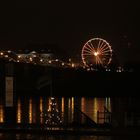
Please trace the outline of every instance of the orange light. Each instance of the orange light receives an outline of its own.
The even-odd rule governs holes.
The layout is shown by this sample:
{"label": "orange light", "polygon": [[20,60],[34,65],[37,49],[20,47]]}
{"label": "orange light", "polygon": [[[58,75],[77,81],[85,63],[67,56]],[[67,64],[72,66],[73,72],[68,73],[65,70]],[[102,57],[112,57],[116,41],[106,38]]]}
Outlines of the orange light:
{"label": "orange light", "polygon": [[3,107],[4,106],[0,105],[0,123],[3,123],[4,121],[4,116]]}
{"label": "orange light", "polygon": [[33,114],[32,109],[32,99],[30,99],[29,102],[29,123],[31,124],[33,120],[32,115]]}
{"label": "orange light", "polygon": [[43,101],[41,96],[40,99],[40,122],[42,125],[43,121],[43,113],[42,115],[43,111]]}
{"label": "orange light", "polygon": [[21,123],[21,104],[20,99],[18,99],[17,108],[17,123]]}

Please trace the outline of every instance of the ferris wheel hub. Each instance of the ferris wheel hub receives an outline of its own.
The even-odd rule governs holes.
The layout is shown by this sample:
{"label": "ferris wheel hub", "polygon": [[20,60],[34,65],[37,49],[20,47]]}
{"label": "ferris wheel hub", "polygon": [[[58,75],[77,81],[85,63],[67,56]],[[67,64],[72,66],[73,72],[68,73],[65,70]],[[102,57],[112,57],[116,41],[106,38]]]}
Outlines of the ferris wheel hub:
{"label": "ferris wheel hub", "polygon": [[100,54],[98,52],[94,52],[95,57],[96,56]]}

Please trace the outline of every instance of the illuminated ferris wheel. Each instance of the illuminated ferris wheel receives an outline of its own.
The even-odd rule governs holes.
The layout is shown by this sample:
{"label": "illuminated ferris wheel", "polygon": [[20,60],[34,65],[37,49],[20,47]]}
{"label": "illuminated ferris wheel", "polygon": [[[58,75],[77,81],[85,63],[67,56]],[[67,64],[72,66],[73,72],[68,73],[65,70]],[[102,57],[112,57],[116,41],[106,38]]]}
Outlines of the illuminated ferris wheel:
{"label": "illuminated ferris wheel", "polygon": [[94,38],[92,39],[91,39],[87,42],[85,44],[82,49],[82,53],[81,54],[82,60],[85,66],[89,67],[94,66],[92,67],[97,66],[103,66],[103,67],[108,65],[111,61],[112,57],[112,51],[111,47],[107,41],[103,39],[99,38]]}

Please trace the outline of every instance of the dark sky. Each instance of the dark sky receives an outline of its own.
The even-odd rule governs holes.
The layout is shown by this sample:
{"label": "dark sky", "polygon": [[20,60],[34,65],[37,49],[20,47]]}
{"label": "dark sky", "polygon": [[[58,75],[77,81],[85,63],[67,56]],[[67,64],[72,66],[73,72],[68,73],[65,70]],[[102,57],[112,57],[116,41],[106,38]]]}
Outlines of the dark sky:
{"label": "dark sky", "polygon": [[1,10],[0,14],[1,18],[0,22],[0,43],[1,47],[15,48],[19,48],[27,46],[30,42],[43,42],[51,44],[56,44],[56,48],[57,47],[68,55],[72,57],[80,55],[83,44],[90,39],[96,37],[100,37],[108,41],[111,45],[115,53],[119,60],[123,62],[130,61],[140,61],[139,34],[138,30],[139,28],[139,22],[138,24],[139,16],[139,5],[137,1],[121,0],[122,1],[114,0],[111,1],[107,0],[83,0],[79,1],[75,0],[49,0],[39,1],[27,0],[29,1],[22,0],[18,0],[14,3],[8,3],[4,2],[1,6]]}

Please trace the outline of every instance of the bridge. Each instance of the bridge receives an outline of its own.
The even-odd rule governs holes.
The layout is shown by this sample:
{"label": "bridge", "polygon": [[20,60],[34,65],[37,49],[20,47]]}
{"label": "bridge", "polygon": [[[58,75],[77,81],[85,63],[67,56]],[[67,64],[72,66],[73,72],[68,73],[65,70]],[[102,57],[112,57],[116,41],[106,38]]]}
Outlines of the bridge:
{"label": "bridge", "polygon": [[[1,61],[0,69],[1,71],[1,75],[0,77],[2,83],[1,84],[1,90],[4,92],[5,85],[2,81],[5,81],[5,78],[7,71],[11,71],[13,73],[12,75],[14,79],[14,89],[16,92],[16,94],[26,94],[26,93],[30,94],[34,93],[35,94],[46,94],[50,97],[50,90],[52,89],[53,95],[56,96],[94,96],[98,97],[115,96],[121,96],[126,95],[126,93],[133,96],[133,95],[137,95],[137,91],[139,91],[140,90],[139,83],[140,76],[139,72],[121,72],[91,71],[87,71],[83,69],[64,68],[60,67],[44,66],[25,63],[21,63],[5,62]],[[13,67],[6,68],[7,64],[13,65],[11,66]]]}

